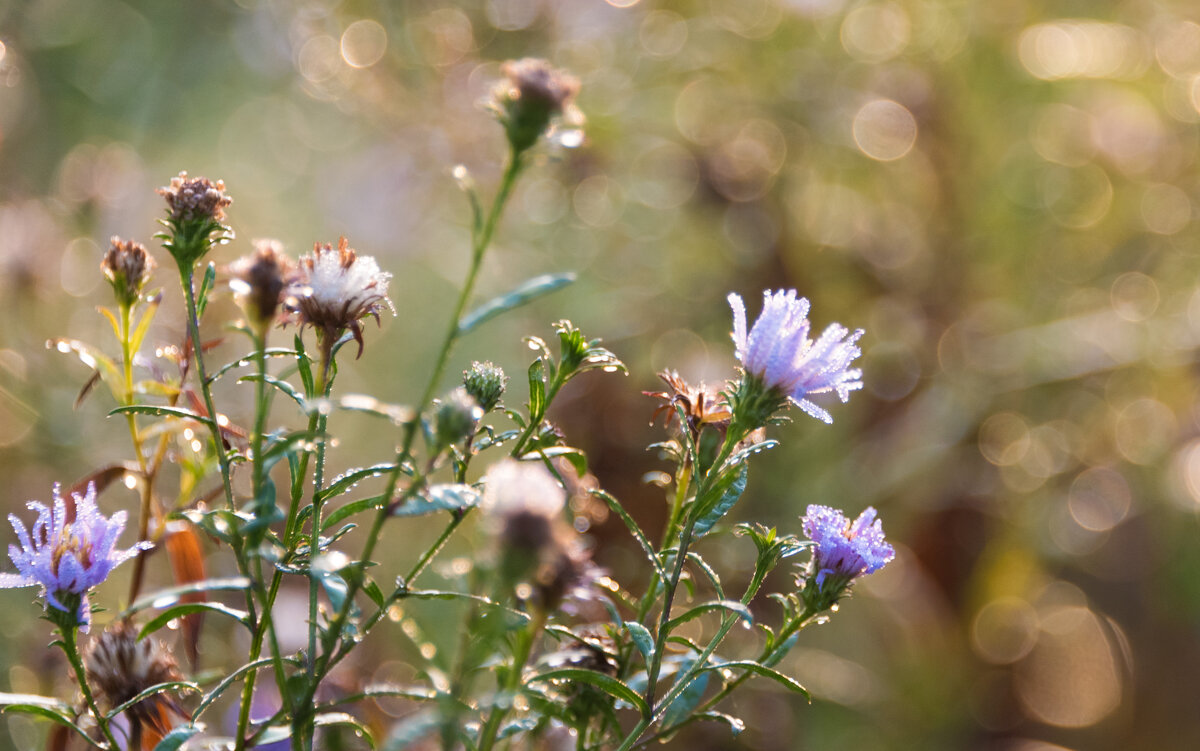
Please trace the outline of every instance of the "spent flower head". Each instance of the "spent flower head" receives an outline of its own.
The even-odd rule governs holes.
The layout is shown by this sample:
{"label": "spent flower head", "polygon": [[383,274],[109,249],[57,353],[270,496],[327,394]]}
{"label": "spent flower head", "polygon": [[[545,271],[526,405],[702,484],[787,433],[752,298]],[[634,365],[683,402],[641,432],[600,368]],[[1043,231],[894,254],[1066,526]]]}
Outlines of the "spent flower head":
{"label": "spent flower head", "polygon": [[573,102],[581,86],[577,78],[552,66],[544,59],[524,58],[519,60],[505,62],[500,69],[505,77],[495,85],[489,105],[503,125],[514,152],[520,153],[532,147],[542,135],[551,135],[559,120],[574,125],[581,125],[584,118]]}
{"label": "spent flower head", "polygon": [[[152,637],[138,640],[138,630],[132,623],[123,620],[115,623],[93,640],[83,659],[89,685],[93,687],[110,708],[119,706],[152,686],[171,681],[180,681],[182,677],[172,653],[158,640]],[[125,711],[131,723],[132,734],[140,736],[145,728],[160,737],[169,732],[175,719],[184,719],[188,715],[174,699],[160,692],[138,702]]]}
{"label": "spent flower head", "polygon": [[138,300],[156,265],[144,246],[135,241],[124,241],[115,236],[111,238],[110,247],[105,254],[101,264],[101,269],[112,286],[119,305],[126,307],[131,306]]}
{"label": "spent flower head", "polygon": [[732,396],[735,415],[753,425],[761,425],[789,400],[811,416],[830,424],[833,418],[828,412],[807,398],[811,395],[833,391],[845,403],[851,391],[862,388],[862,370],[849,366],[862,352],[855,343],[864,333],[862,329],[852,331],[837,323],[830,324],[815,342],[809,338],[808,300],[797,296],[796,290],[779,290],[774,292],[764,291],[764,307],[751,329],[747,329],[746,307],[738,294],[729,294],[734,321],[733,337],[737,358],[743,365],[744,377]]}
{"label": "spent flower head", "polygon": [[894,558],[894,549],[886,540],[875,509],[869,506],[852,523],[841,511],[821,505],[808,505],[806,514],[802,519],[803,532],[814,543],[804,596],[809,605],[821,609],[832,604],[857,577],[877,571]]}
{"label": "spent flower head", "polygon": [[[86,633],[90,619],[90,609],[87,597],[89,590],[103,582],[115,566],[137,555],[138,551],[154,547],[148,542],[140,542],[127,549],[116,549],[116,542],[125,525],[126,513],[120,510],[109,518],[100,513],[95,502],[95,486],[90,483],[84,496],[74,494],[75,520],[68,523],[67,505],[60,493],[59,486],[55,484],[53,509],[35,501],[28,502],[27,507],[39,514],[30,531],[14,514],[8,516],[21,546],[9,545],[9,555],[18,572],[0,574],[0,588],[40,585],[47,605],[66,615],[69,626],[77,626]],[[54,620],[61,624],[64,620],[60,617]]]}
{"label": "spent flower head", "polygon": [[324,346],[331,346],[347,329],[352,332],[358,345],[358,356],[362,354],[364,344],[360,320],[370,316],[379,322],[381,313],[385,310],[396,313],[387,293],[392,274],[381,271],[373,256],[360,256],[349,246],[346,238],[342,236],[336,249],[330,244],[315,243],[313,253],[300,259],[299,270],[288,291],[286,306],[301,326],[312,326],[323,340]]}
{"label": "spent flower head", "polygon": [[283,298],[283,293],[295,273],[295,264],[286,255],[280,242],[273,239],[257,239],[253,241],[254,254],[240,258],[230,266],[231,281],[230,286],[248,315],[259,329],[264,329],[275,317]]}

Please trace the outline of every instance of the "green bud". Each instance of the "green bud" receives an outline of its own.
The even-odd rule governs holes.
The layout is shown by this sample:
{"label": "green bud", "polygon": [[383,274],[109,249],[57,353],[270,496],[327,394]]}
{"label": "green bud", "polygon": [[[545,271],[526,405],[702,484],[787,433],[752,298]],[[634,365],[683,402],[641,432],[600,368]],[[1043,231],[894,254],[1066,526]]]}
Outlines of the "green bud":
{"label": "green bud", "polygon": [[468,395],[474,398],[485,413],[491,411],[500,401],[506,389],[507,378],[503,370],[489,361],[481,362],[476,361],[472,363],[469,369],[463,372],[463,387]]}
{"label": "green bud", "polygon": [[437,441],[440,447],[447,447],[473,434],[478,423],[484,413],[475,399],[464,388],[458,387],[438,405],[435,415],[435,425]]}

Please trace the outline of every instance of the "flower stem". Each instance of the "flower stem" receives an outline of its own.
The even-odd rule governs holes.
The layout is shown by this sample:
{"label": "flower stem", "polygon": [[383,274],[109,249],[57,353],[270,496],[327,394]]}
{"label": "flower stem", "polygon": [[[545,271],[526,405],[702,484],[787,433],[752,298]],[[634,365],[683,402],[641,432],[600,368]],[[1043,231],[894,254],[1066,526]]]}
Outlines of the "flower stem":
{"label": "flower stem", "polygon": [[[149,523],[152,507],[152,479],[149,472],[143,444],[137,426],[136,415],[130,411],[126,416],[133,446],[142,478],[137,541],[141,542],[149,539]],[[123,392],[122,399],[124,406],[134,405],[133,369],[132,364],[132,305],[122,303],[119,307],[120,313],[120,335],[122,350],[123,380]],[[145,562],[148,551],[139,550],[135,559],[130,588],[129,603],[134,602],[139,594],[144,576]]]}
{"label": "flower stem", "polygon": [[109,723],[104,714],[99,709],[86,679],[86,675],[77,645],[77,627],[60,627],[59,631],[62,637],[59,642],[74,672],[87,706],[94,716],[98,727],[111,749],[115,750],[119,748],[117,742],[112,733]]}
{"label": "flower stem", "polygon": [[478,751],[491,751],[502,721],[508,714],[512,697],[520,686],[525,665],[528,661],[533,645],[547,622],[547,612],[539,607],[529,629],[522,631],[518,638],[517,648],[514,653],[512,667],[506,678],[502,692],[488,717],[480,735],[480,741],[477,747]]}

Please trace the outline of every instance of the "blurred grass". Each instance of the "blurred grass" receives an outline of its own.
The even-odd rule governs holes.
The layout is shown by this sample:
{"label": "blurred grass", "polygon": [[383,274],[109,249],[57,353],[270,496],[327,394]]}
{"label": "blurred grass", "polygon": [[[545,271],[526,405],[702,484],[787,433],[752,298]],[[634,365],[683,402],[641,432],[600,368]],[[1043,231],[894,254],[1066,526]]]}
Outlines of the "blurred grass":
{"label": "blurred grass", "polygon": [[[120,3],[0,2],[0,463],[10,510],[103,463],[126,458],[124,427],[106,420],[103,394],[71,409],[87,370],[42,345],[54,335],[104,342],[99,254],[111,233],[148,241],[161,207],[153,189],[181,169],[227,180],[238,240],[215,259],[222,264],[247,251],[249,237],[277,236],[295,253],[342,234],[392,272],[399,317],[368,333],[367,354],[345,372],[345,388],[400,402],[413,399],[467,255],[466,208],[448,172],[462,162],[487,191],[497,177],[501,132],[477,106],[504,58],[541,55],[581,76],[589,142],[577,151],[549,153],[517,193],[481,282],[481,299],[545,271],[578,270],[578,284],[467,337],[451,367],[490,357],[518,377],[527,362],[520,338],[566,316],[627,360],[631,376],[581,378],[555,414],[571,442],[589,450],[596,475],[652,530],[664,514],[659,493],[639,478],[660,465],[645,451],[655,370],[670,367],[715,384],[733,372],[726,293],[737,290],[754,306],[761,288],[794,287],[813,300],[814,322],[864,326],[866,385],[826,428],[802,417],[778,431],[784,447],[764,458],[737,513],[795,530],[806,503],[877,507],[901,554],[825,627],[807,633],[790,668],[815,691],[815,707],[798,706],[766,685],[739,700],[749,728],[737,741],[707,730],[676,740],[677,748],[1190,749],[1200,745],[1192,704],[1198,693],[1200,448],[1192,361],[1200,329],[1196,268],[1200,83],[1200,11],[1185,1],[1002,3],[817,0],[612,1]],[[31,617],[28,591],[8,591],[0,615],[0,678],[6,690],[49,690],[62,677],[38,663],[45,632]],[[346,417],[334,469],[381,460],[392,441]],[[637,563],[612,522],[594,527],[600,559],[620,578]],[[177,289],[160,273],[167,296],[158,342],[181,337]],[[740,542],[724,537],[706,554],[741,561]],[[8,725],[13,748],[27,748],[31,729],[18,719]]]}

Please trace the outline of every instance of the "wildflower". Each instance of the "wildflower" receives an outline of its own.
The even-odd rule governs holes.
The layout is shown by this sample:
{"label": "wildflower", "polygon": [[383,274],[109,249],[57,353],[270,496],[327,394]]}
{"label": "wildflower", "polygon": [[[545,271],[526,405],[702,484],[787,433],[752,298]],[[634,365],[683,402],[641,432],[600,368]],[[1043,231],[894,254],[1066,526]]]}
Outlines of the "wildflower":
{"label": "wildflower", "polygon": [[136,555],[139,550],[151,548],[152,544],[144,541],[124,550],[115,549],[116,541],[125,525],[126,513],[118,510],[110,519],[99,513],[95,503],[95,486],[90,484],[84,496],[74,495],[75,521],[67,522],[67,508],[58,486],[54,487],[54,509],[35,501],[27,503],[28,508],[39,513],[30,533],[15,515],[8,516],[22,546],[9,545],[9,556],[19,572],[15,574],[0,574],[0,588],[40,585],[47,604],[71,618],[66,626],[77,626],[86,633],[91,618],[87,592],[105,580],[113,568]]}
{"label": "wildflower", "polygon": [[230,266],[231,279],[230,285],[247,313],[259,329],[265,329],[274,318],[281,302],[284,290],[294,273],[295,266],[283,251],[282,245],[275,239],[258,239],[253,242],[255,249],[253,254],[240,259]]}
{"label": "wildflower", "polygon": [[506,388],[507,378],[503,370],[499,367],[490,362],[476,362],[472,363],[470,369],[463,372],[463,386],[470,395],[475,398],[485,413],[491,411],[500,401]]}
{"label": "wildflower", "polygon": [[[93,641],[83,659],[88,681],[110,708],[119,706],[151,686],[183,679],[174,657],[162,643],[152,638],[138,640],[136,627],[128,621],[119,621]],[[149,747],[172,729],[174,719],[185,719],[188,715],[175,700],[164,693],[157,693],[135,704],[125,711],[130,722],[131,748]],[[146,731],[155,736],[153,743],[145,746],[136,740]]]}
{"label": "wildflower", "polygon": [[105,254],[101,264],[101,269],[112,286],[118,302],[123,307],[129,307],[137,301],[156,264],[143,245],[134,241],[123,241],[114,235],[111,239],[111,247]]}
{"label": "wildflower", "polygon": [[181,224],[199,221],[221,222],[224,218],[224,209],[233,203],[233,199],[224,193],[225,185],[222,180],[212,181],[204,177],[191,178],[186,171],[181,171],[177,176],[172,178],[169,185],[159,188],[156,192],[164,197],[168,205],[168,213],[170,221]]}
{"label": "wildflower", "polygon": [[572,124],[581,124],[583,118],[573,101],[579,90],[579,80],[573,76],[554,68],[545,59],[525,58],[520,60],[505,62],[500,68],[506,79],[498,82],[493,92],[490,106],[506,129],[507,136],[514,151],[520,153],[533,146],[541,136],[552,132],[555,121],[560,119]]}
{"label": "wildflower", "polygon": [[816,603],[831,605],[854,579],[877,571],[894,558],[894,548],[886,542],[880,521],[876,519],[876,510],[870,506],[852,522],[838,510],[820,505],[810,505],[802,522],[804,533],[814,544],[806,592],[811,604]]}
{"label": "wildflower", "polygon": [[862,370],[848,367],[862,352],[854,343],[864,334],[862,328],[852,332],[838,323],[830,324],[815,342],[808,337],[810,326],[807,316],[810,304],[806,298],[797,298],[795,290],[780,290],[775,292],[765,291],[763,310],[748,333],[745,306],[740,296],[731,293],[728,298],[734,317],[733,337],[737,356],[747,374],[734,397],[735,406],[751,413],[751,421],[761,424],[789,399],[810,416],[832,424],[831,415],[806,397],[834,390],[842,402],[846,402],[851,391],[862,388]]}
{"label": "wildflower", "polygon": [[566,594],[572,591],[589,570],[587,557],[579,545],[576,532],[564,521],[565,491],[540,464],[506,460],[493,465],[486,474],[483,509],[490,519],[500,547],[500,571],[503,581],[516,585],[516,592],[523,598],[536,596],[536,601],[545,609],[555,609]]}
{"label": "wildflower", "polygon": [[336,251],[330,244],[315,244],[312,254],[301,259],[298,274],[291,287],[286,305],[294,313],[300,324],[312,326],[323,340],[323,346],[330,347],[346,330],[350,330],[358,344],[358,356],[362,354],[364,344],[360,320],[372,315],[378,323],[383,310],[395,311],[387,294],[391,274],[380,270],[373,257],[358,256],[355,250],[348,247],[347,238],[341,237]]}

